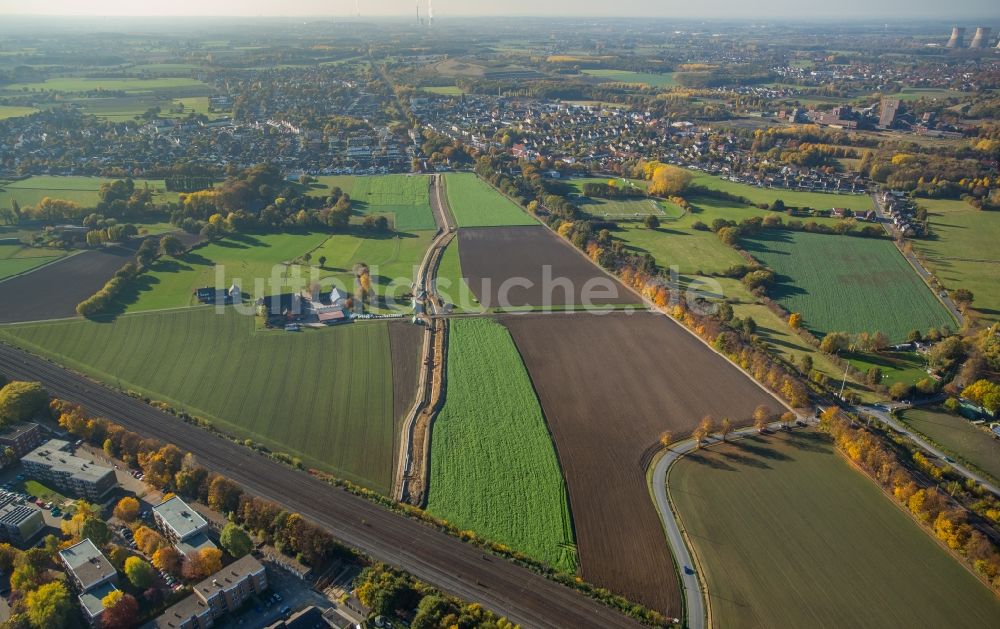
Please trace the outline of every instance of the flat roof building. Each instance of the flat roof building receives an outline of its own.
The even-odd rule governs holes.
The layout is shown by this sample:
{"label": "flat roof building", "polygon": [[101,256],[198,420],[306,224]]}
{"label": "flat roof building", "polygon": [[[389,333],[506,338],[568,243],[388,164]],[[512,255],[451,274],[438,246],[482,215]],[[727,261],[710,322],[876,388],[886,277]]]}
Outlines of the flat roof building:
{"label": "flat roof building", "polygon": [[76,456],[70,452],[71,446],[68,441],[53,439],[23,456],[21,462],[27,474],[42,481],[46,481],[62,491],[85,497],[94,501],[99,500],[117,485],[117,479],[112,468]]}
{"label": "flat roof building", "polygon": [[41,531],[45,526],[43,515],[40,509],[33,504],[19,500],[17,496],[5,492],[0,498],[0,540],[8,542],[18,546],[24,546]]}
{"label": "flat roof building", "polygon": [[89,538],[59,552],[60,561],[64,566],[77,593],[79,602],[82,610],[92,626],[98,626],[104,610],[102,600],[108,593],[116,588],[117,572],[111,563]]}
{"label": "flat roof building", "polygon": [[250,597],[261,594],[268,586],[265,566],[251,555],[247,555],[194,586],[192,595],[165,610],[163,614],[146,626],[150,629],[209,629],[224,614],[238,610]]}
{"label": "flat roof building", "polygon": [[215,544],[205,534],[209,527],[208,521],[180,498],[175,496],[161,503],[153,508],[154,519],[157,525],[174,545],[176,549],[184,555],[188,555],[206,548],[216,548]]}
{"label": "flat roof building", "polygon": [[14,451],[15,457],[19,459],[39,445],[43,439],[40,425],[32,422],[19,422],[10,425],[0,430],[0,447],[4,448],[9,447]]}

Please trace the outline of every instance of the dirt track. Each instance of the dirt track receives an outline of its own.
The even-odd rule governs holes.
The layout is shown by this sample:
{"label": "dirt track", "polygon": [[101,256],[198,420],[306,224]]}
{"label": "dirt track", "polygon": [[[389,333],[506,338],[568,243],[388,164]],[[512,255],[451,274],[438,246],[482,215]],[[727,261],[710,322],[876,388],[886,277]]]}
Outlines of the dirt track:
{"label": "dirt track", "polygon": [[571,590],[499,558],[485,555],[481,550],[328,484],[183,422],[144,403],[118,393],[8,345],[0,344],[0,371],[12,378],[41,381],[53,395],[82,404],[89,412],[108,417],[143,435],[172,443],[195,454],[201,464],[240,483],[247,491],[264,497],[319,523],[343,542],[374,557],[400,567],[454,595],[470,601],[476,601],[526,627],[638,627],[637,623]]}
{"label": "dirt track", "polygon": [[[589,302],[597,305],[610,304],[636,304],[641,301],[637,296],[589,262],[568,244],[543,226],[463,228],[458,231],[459,245],[462,273],[472,291],[484,307],[493,307],[558,306],[583,303],[588,292],[592,290]],[[530,286],[512,285],[506,291],[502,285],[513,278],[530,282]],[[547,273],[552,282],[544,282]]]}
{"label": "dirt track", "polygon": [[538,393],[567,483],[576,531],[581,570],[586,579],[671,615],[680,615],[681,600],[677,577],[660,522],[648,491],[645,472],[663,430],[671,430],[675,437],[689,433],[706,414],[745,422],[759,403],[776,409],[778,403],[747,377],[667,317],[643,312],[632,314],[588,314],[506,315],[500,319],[512,334]]}

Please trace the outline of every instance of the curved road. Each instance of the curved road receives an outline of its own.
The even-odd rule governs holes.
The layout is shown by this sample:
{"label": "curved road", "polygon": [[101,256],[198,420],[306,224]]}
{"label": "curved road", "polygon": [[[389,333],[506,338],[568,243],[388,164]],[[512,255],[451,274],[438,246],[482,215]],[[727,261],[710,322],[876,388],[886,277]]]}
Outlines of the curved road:
{"label": "curved road", "polygon": [[322,525],[340,541],[376,559],[400,567],[420,579],[466,601],[474,601],[526,627],[639,627],[638,623],[573,590],[459,540],[418,521],[394,513],[385,508],[274,461],[159,410],[14,347],[0,343],[0,370],[12,378],[42,382],[54,396],[81,404],[92,414],[107,417],[138,433],[170,443],[194,454],[202,465],[241,484],[245,490],[275,502]]}
{"label": "curved road", "polygon": [[[681,571],[681,584],[684,592],[686,621],[684,625],[690,629],[704,629],[710,625],[706,603],[707,595],[707,586],[703,587],[684,533],[670,502],[667,490],[667,475],[671,466],[684,455],[697,449],[697,444],[692,438],[672,444],[654,466],[651,478],[654,501],[661,519],[671,551]],[[755,428],[750,427],[734,430],[726,439],[730,441],[758,433]],[[706,439],[703,445],[709,445],[723,441],[720,437],[713,436]],[[780,428],[780,423],[769,424],[770,429]]]}

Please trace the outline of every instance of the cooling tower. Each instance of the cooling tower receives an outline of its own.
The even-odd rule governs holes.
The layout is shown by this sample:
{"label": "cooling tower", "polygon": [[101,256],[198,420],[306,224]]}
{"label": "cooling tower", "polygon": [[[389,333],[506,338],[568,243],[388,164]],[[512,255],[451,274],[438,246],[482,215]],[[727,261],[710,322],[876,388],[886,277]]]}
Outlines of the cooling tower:
{"label": "cooling tower", "polygon": [[977,27],[973,38],[970,43],[970,48],[988,48],[991,29],[990,27]]}
{"label": "cooling tower", "polygon": [[965,31],[965,27],[954,27],[950,38],[946,46],[948,48],[959,48],[963,46],[963,43]]}

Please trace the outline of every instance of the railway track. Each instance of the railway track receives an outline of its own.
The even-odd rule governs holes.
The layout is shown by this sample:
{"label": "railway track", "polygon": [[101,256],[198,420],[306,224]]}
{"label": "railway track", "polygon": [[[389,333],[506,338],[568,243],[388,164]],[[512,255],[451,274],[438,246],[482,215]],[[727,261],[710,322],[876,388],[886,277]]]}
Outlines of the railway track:
{"label": "railway track", "polygon": [[12,346],[0,343],[0,371],[12,379],[39,381],[55,396],[82,405],[89,413],[108,418],[139,434],[167,442],[193,454],[200,464],[239,483],[249,493],[266,498],[319,524],[343,543],[371,557],[399,567],[446,592],[468,601],[475,601],[525,627],[638,627],[636,622],[572,590],[506,560],[488,554],[419,521],[407,518],[340,488],[328,484],[158,410],[149,405]]}

